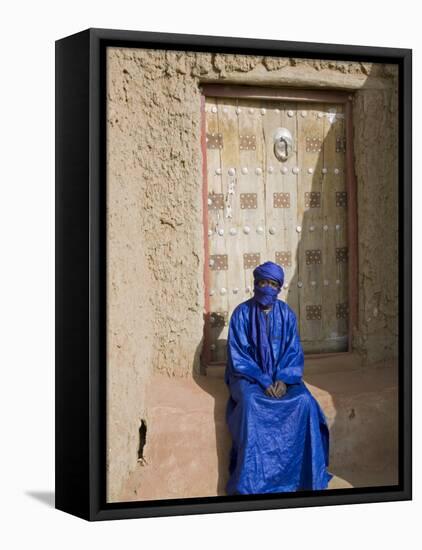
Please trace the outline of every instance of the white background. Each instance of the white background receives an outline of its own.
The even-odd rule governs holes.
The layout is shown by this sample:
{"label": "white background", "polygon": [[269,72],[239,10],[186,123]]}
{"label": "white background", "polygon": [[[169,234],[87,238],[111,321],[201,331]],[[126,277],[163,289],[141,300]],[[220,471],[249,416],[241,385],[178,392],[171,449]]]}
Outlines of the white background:
{"label": "white background", "polygon": [[[363,45],[410,48],[414,50],[414,98],[420,97],[419,55],[421,48],[420,18],[416,14],[417,3],[404,0],[399,2],[304,0],[299,2],[267,1],[250,2],[235,0],[131,2],[126,0],[79,1],[56,2],[43,1],[2,3],[1,12],[0,118],[1,140],[0,250],[1,254],[0,287],[0,358],[1,372],[0,395],[1,447],[0,488],[0,545],[4,548],[114,548],[213,548],[267,548],[300,547],[349,549],[413,547],[420,545],[421,501],[420,386],[420,354],[414,353],[414,500],[409,502],[332,506],[297,509],[89,523],[54,509],[54,44],[55,40],[91,27]],[[414,101],[414,205],[421,205],[420,176],[420,102]],[[418,243],[422,237],[419,220],[415,210],[414,239],[414,268],[419,268]],[[415,329],[421,307],[420,286],[416,284],[414,290]]]}

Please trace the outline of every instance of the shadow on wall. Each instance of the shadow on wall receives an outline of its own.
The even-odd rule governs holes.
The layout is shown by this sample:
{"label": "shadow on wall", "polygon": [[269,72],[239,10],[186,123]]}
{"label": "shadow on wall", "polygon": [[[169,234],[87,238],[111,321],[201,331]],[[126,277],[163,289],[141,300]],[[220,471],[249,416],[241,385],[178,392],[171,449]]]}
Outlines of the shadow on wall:
{"label": "shadow on wall", "polygon": [[[217,468],[216,495],[225,495],[225,488],[228,478],[229,455],[231,443],[231,439],[225,418],[225,411],[229,393],[223,378],[220,376],[214,376],[206,375],[202,370],[200,357],[203,345],[203,339],[196,348],[195,355],[192,367],[192,376],[197,385],[204,391],[211,395],[214,400],[214,416]],[[204,323],[209,321],[209,313],[204,314]]]}
{"label": "shadow on wall", "polygon": [[[397,363],[393,361],[384,369],[377,370],[368,365],[365,369],[357,355],[355,362],[346,374],[341,359],[337,361],[340,372],[318,373],[310,375],[312,392],[330,419],[330,471],[349,481],[355,486],[388,485],[397,483],[397,387],[390,377],[391,372],[397,370]],[[225,410],[229,393],[221,375],[206,375],[199,369],[202,341],[196,349],[192,370],[194,381],[214,398],[214,415],[216,446],[218,466],[217,495],[224,495],[228,472],[229,453],[231,441],[225,419]],[[340,241],[347,242],[347,227],[339,232],[327,217],[336,204],[335,176],[331,176],[329,185],[334,197],[330,210],[323,208],[324,215],[316,221],[310,208],[304,212],[301,235],[296,252],[296,267],[298,256],[305,258],[305,244],[311,242],[304,237],[310,235],[310,227],[314,225],[313,237],[320,231],[318,239],[321,244],[325,225],[329,226],[327,233],[332,232],[330,242],[333,248],[333,258],[330,264],[332,270],[336,269],[335,247],[341,247]],[[324,190],[325,180],[322,171],[326,163],[321,152],[315,165],[311,185],[306,191],[320,192],[321,209],[324,205]],[[296,270],[289,279],[289,287],[297,286],[299,281],[303,282],[303,288],[311,282]],[[299,310],[307,304],[292,301],[288,292],[286,300],[299,316],[306,318],[306,311]],[[372,130],[374,136],[383,135],[383,125],[389,118],[384,116],[374,121],[380,127]],[[318,289],[322,289],[324,274],[317,283],[312,304],[321,304]],[[336,145],[335,129],[331,129],[326,136],[331,148]],[[328,289],[337,291],[335,271],[329,281]],[[331,174],[335,167],[331,156],[327,167]],[[305,359],[304,381],[308,383],[307,363]],[[366,386],[362,386],[362,374],[367,373]],[[300,170],[305,170],[302,159],[297,159]],[[377,211],[377,202],[373,200],[374,216]],[[364,87],[370,87],[368,76]],[[273,260],[273,258],[263,258],[262,261]],[[360,232],[365,231],[365,227],[360,227]],[[328,395],[328,399],[324,400],[323,394]],[[205,316],[204,322],[210,320]],[[336,309],[333,316],[336,320]],[[336,302],[344,301],[337,298]],[[328,338],[328,333],[323,336]]]}

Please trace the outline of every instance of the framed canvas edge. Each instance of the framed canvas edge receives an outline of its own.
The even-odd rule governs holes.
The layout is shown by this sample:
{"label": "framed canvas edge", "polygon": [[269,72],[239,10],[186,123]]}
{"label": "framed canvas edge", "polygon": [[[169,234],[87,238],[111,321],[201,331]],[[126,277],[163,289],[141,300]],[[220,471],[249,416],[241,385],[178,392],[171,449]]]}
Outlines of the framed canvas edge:
{"label": "framed canvas edge", "polygon": [[[412,53],[410,49],[278,41],[273,40],[102,29],[91,28],[72,36],[89,36],[89,89],[87,107],[80,116],[89,116],[89,150],[81,152],[84,165],[85,183],[89,192],[89,214],[83,218],[88,231],[85,237],[89,252],[83,265],[78,267],[77,276],[84,285],[89,280],[88,304],[89,344],[81,340],[74,343],[85,357],[83,378],[74,385],[75,393],[89,400],[83,403],[89,436],[80,443],[82,463],[89,471],[82,471],[86,486],[81,493],[80,511],[59,502],[56,507],[91,521],[148,517],[258,510],[282,508],[408,500],[412,500],[412,403],[411,398],[412,326],[411,307],[412,293],[411,266],[411,185]],[[166,49],[184,49],[227,52],[231,50],[241,53],[269,54],[273,55],[358,60],[387,63],[397,63],[399,67],[399,180],[401,187],[399,211],[400,253],[399,281],[400,287],[400,355],[402,359],[399,377],[400,393],[399,421],[401,454],[399,459],[400,481],[398,487],[376,487],[335,490],[286,495],[244,495],[237,497],[212,497],[112,503],[107,503],[105,497],[106,480],[105,441],[106,430],[105,399],[106,395],[105,364],[105,266],[105,141],[105,53],[107,47],[116,45],[123,47],[151,47]],[[69,275],[64,274],[56,259],[56,276],[64,282],[58,285],[57,295],[60,303]],[[57,212],[61,208],[57,192],[61,185],[61,176],[56,170],[56,232],[61,230]],[[84,420],[80,418],[79,425],[71,427],[68,418],[66,424],[68,431],[73,430],[70,440],[76,442]],[[56,354],[56,374],[62,375],[66,365]],[[62,466],[66,458],[60,452],[55,459],[61,463],[59,476],[67,469]],[[56,401],[62,397],[63,389],[60,385],[56,387]],[[56,104],[56,118],[64,114],[60,104]],[[57,307],[56,317],[60,323],[63,312]],[[66,348],[69,344],[56,335],[56,339]],[[83,132],[84,121],[75,121]],[[77,222],[79,213],[76,208],[73,224]],[[55,163],[64,152],[59,148]],[[56,436],[62,424],[56,422]],[[73,38],[68,37],[55,42],[57,47],[60,42]],[[56,81],[56,89],[61,85]],[[56,146],[58,140],[56,126]]]}

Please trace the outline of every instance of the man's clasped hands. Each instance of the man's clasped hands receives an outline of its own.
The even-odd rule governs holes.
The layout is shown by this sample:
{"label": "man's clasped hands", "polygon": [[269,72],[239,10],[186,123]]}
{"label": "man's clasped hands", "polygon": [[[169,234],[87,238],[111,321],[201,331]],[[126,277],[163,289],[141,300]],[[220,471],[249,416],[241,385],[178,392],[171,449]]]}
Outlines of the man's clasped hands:
{"label": "man's clasped hands", "polygon": [[281,398],[286,392],[287,388],[286,384],[282,381],[278,380],[265,389],[265,394],[271,397],[277,398]]}

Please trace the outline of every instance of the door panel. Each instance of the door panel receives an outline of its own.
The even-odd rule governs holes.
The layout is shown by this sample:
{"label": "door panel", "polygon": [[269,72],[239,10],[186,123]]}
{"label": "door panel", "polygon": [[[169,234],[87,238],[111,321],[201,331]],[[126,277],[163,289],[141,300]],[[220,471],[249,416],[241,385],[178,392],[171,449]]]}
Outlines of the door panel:
{"label": "door panel", "polygon": [[[205,108],[207,159],[208,224],[209,284],[209,311],[206,343],[211,363],[225,362],[228,321],[234,308],[253,295],[253,269],[262,262],[270,260],[282,265],[285,272],[285,284],[278,298],[288,302],[297,314],[300,333],[305,352],[346,351],[348,346],[348,263],[347,234],[347,200],[345,170],[344,114],[342,104],[310,103],[289,101],[206,97]],[[288,128],[294,141],[289,158],[283,162],[274,155],[274,133],[279,127]]]}

